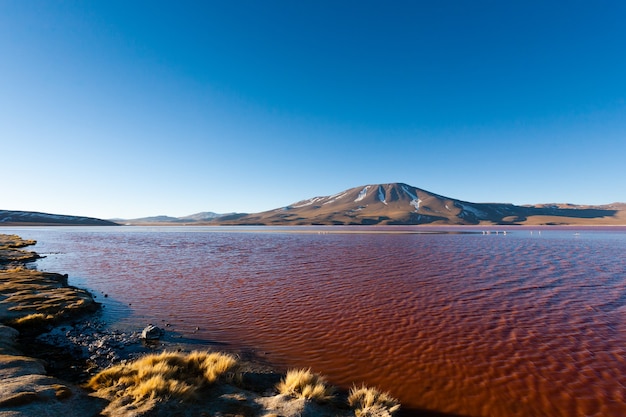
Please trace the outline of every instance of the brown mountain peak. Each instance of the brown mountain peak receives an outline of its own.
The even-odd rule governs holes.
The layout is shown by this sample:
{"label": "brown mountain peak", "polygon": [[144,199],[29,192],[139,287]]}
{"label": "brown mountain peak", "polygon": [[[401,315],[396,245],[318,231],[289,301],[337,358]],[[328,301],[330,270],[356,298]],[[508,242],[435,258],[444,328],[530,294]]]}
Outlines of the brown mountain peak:
{"label": "brown mountain peak", "polygon": [[531,206],[517,206],[510,204],[488,203],[472,203],[446,197],[403,183],[387,183],[362,185],[328,196],[319,196],[299,201],[284,207],[260,213],[245,215],[229,221],[216,219],[216,223],[227,224],[302,225],[371,225],[375,224],[398,225],[436,224],[447,225],[510,224],[626,224],[626,216],[625,211],[609,207],[598,207],[592,208],[577,206],[572,208]]}

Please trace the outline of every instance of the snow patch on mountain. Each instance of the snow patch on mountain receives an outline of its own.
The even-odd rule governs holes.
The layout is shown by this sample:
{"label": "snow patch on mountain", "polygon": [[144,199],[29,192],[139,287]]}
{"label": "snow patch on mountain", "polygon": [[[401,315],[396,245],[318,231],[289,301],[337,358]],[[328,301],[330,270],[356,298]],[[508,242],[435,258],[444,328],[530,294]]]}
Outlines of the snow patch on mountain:
{"label": "snow patch on mountain", "polygon": [[328,201],[324,202],[323,205],[329,204],[334,202],[339,199],[340,199],[346,195],[347,193],[347,191],[345,192],[338,193],[329,197],[328,196]]}
{"label": "snow patch on mountain", "polygon": [[317,202],[321,201],[325,199],[325,197],[316,197],[305,200],[304,200],[291,206],[293,208],[300,208],[312,205]]}
{"label": "snow patch on mountain", "polygon": [[417,196],[410,191],[405,185],[402,185],[401,187],[405,193],[411,197],[412,199],[416,200],[417,198]]}
{"label": "snow patch on mountain", "polygon": [[382,186],[379,186],[378,189],[378,197],[381,202],[386,205],[387,205],[387,202],[386,202],[384,190]]}
{"label": "snow patch on mountain", "polygon": [[470,213],[480,219],[481,218],[486,218],[487,214],[480,210],[472,206],[471,206],[464,204],[460,204],[462,211],[459,215],[459,216],[464,217],[464,213]]}
{"label": "snow patch on mountain", "polygon": [[363,200],[367,195],[368,189],[369,191],[370,186],[368,185],[369,186],[365,186],[359,193],[357,197],[354,201],[354,202],[358,202]]}
{"label": "snow patch on mountain", "polygon": [[409,204],[414,207],[417,212],[422,201],[421,201],[416,194],[413,194],[405,185],[401,185],[404,192],[412,198],[411,202]]}

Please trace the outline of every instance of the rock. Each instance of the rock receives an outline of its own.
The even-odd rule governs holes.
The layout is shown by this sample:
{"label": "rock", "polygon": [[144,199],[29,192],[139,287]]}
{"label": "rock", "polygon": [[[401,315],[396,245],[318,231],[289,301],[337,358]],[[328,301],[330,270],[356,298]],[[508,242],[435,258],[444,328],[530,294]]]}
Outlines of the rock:
{"label": "rock", "polygon": [[24,356],[8,355],[0,355],[0,380],[4,382],[9,378],[14,378],[26,375],[36,374],[41,375],[45,374],[45,369],[43,363],[36,359]]}
{"label": "rock", "polygon": [[158,340],[162,335],[163,331],[159,328],[153,325],[149,325],[145,328],[144,328],[141,334],[141,338],[145,340]]}
{"label": "rock", "polygon": [[40,374],[29,374],[12,377],[4,377],[0,386],[0,416],[22,417],[35,416],[66,417],[75,417],[99,415],[100,410],[107,404],[101,400],[87,395],[82,389],[75,387],[55,378]]}
{"label": "rock", "polygon": [[19,353],[16,346],[19,333],[18,331],[8,326],[0,325],[0,354],[14,355],[18,355]]}
{"label": "rock", "polygon": [[[7,354],[6,348],[4,354],[0,354],[0,416],[20,417],[37,416],[64,417],[73,417],[97,415],[103,409],[106,404],[100,400],[89,396],[81,389],[53,377],[45,375],[45,369],[43,363],[37,359],[17,354]],[[13,338],[17,332],[2,325],[0,335]]]}

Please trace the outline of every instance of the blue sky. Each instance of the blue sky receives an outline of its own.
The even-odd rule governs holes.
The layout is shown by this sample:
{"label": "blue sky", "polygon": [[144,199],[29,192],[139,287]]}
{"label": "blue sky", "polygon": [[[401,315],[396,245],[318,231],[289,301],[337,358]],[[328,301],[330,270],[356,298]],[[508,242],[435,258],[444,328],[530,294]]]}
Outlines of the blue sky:
{"label": "blue sky", "polygon": [[626,3],[621,1],[397,1],[393,2],[349,1],[41,1],[1,0],[0,5],[0,155],[5,185],[0,196],[0,208],[113,218],[129,218],[161,214],[180,216],[202,211],[253,212],[280,207],[302,199],[372,183],[402,182],[446,196],[474,202],[606,204],[626,200]]}

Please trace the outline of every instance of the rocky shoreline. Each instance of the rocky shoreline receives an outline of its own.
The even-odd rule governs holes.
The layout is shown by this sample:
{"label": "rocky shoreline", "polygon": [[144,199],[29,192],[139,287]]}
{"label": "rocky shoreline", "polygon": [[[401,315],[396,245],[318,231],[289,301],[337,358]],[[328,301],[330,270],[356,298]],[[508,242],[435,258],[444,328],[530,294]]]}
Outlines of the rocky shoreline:
{"label": "rocky shoreline", "polygon": [[85,291],[73,288],[67,285],[67,276],[40,272],[27,268],[26,264],[39,258],[38,254],[20,249],[34,244],[34,241],[24,240],[14,235],[0,235],[0,412],[0,416],[14,417],[25,416],[96,416],[105,404],[101,399],[91,396],[83,389],[74,384],[49,375],[46,362],[31,354],[26,354],[24,348],[32,347],[28,340],[50,325],[82,316],[97,309],[97,305],[91,296]]}
{"label": "rocky shoreline", "polygon": [[[241,355],[225,354],[236,361],[237,377],[218,384],[202,382],[192,389],[202,394],[186,398],[160,388],[150,388],[145,395],[132,398],[122,392],[127,380],[113,381],[107,389],[87,388],[86,383],[112,369],[130,367],[144,359],[150,351],[156,357],[169,351],[178,358],[169,360],[179,364],[202,352],[173,353],[176,343],[168,343],[159,337],[147,341],[139,331],[127,332],[111,330],[98,317],[99,305],[87,291],[67,285],[68,276],[42,272],[26,267],[40,256],[23,248],[37,243],[14,235],[0,235],[0,417],[13,417],[42,415],[51,416],[182,416],[282,416],[286,417],[305,416],[389,416],[399,408],[393,401],[388,406],[374,401],[380,393],[373,389],[365,395],[362,387],[350,400],[349,393],[326,388],[335,394],[320,399],[304,393],[313,388],[304,386],[288,392],[280,392],[279,386],[288,376],[277,373],[270,367]],[[146,382],[135,375],[143,390]],[[168,384],[180,384],[168,377]]]}

